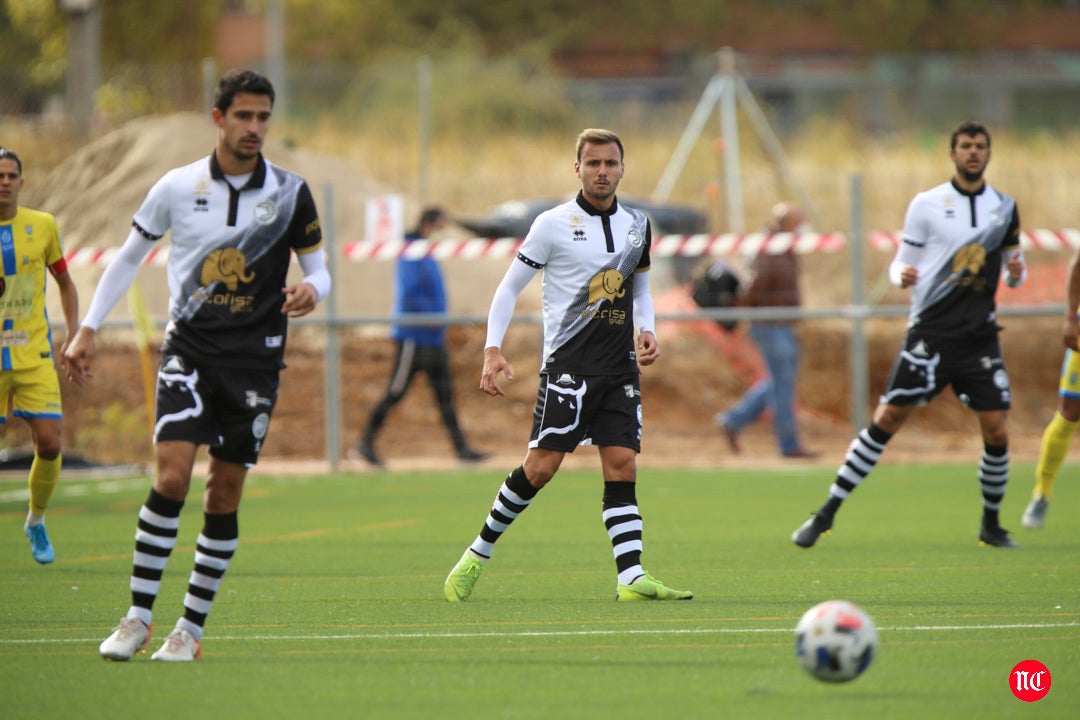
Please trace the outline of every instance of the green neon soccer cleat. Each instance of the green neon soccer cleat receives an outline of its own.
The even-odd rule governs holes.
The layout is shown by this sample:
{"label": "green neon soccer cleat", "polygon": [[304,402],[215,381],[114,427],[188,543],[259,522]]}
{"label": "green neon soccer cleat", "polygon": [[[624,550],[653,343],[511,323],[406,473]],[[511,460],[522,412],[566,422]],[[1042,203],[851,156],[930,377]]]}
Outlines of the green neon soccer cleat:
{"label": "green neon soccer cleat", "polygon": [[645,574],[629,585],[623,584],[617,584],[616,601],[680,600],[688,600],[693,598],[693,593],[689,591],[677,590],[667,587],[646,572]]}
{"label": "green neon soccer cleat", "polygon": [[444,584],[444,596],[450,602],[462,602],[469,598],[478,579],[484,568],[484,563],[475,556],[471,550],[467,550],[448,575]]}

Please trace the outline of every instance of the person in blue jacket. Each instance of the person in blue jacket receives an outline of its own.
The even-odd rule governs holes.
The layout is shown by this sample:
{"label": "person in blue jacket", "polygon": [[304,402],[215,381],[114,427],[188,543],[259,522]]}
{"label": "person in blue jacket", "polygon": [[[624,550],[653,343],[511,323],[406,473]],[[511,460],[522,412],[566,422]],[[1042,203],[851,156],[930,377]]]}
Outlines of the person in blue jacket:
{"label": "person in blue jacket", "polygon": [[[421,372],[427,375],[433,387],[443,422],[448,430],[459,460],[478,463],[489,456],[469,446],[459,425],[454,404],[445,324],[421,325],[401,323],[392,325],[391,336],[397,346],[396,359],[384,397],[373,410],[355,453],[373,465],[382,467],[383,463],[375,449],[375,440],[392,407],[403,398],[416,374]],[[442,314],[447,313],[447,296],[441,270],[436,260],[430,254],[418,259],[399,257],[396,267],[393,315],[397,317],[413,313]],[[443,208],[429,207],[422,210],[416,230],[405,235],[405,242],[428,238],[447,226],[448,216]]]}

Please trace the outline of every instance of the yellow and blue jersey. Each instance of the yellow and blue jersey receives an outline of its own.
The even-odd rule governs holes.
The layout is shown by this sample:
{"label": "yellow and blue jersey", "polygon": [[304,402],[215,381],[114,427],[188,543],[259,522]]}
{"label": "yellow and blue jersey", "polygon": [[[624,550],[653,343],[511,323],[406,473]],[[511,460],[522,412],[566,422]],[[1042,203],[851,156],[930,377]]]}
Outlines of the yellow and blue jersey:
{"label": "yellow and blue jersey", "polygon": [[19,206],[14,219],[0,224],[0,260],[3,274],[0,278],[0,370],[20,370],[53,363],[51,334],[47,312],[45,294],[47,269],[60,262],[56,270],[63,270],[65,266],[61,241],[57,225],[53,215]]}

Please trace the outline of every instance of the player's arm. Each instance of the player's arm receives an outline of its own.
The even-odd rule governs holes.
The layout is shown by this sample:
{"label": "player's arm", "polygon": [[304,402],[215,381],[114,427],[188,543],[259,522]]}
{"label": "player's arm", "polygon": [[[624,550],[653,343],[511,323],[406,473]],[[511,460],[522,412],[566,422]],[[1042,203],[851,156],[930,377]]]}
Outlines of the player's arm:
{"label": "player's arm", "polygon": [[492,396],[505,394],[498,383],[498,375],[501,371],[508,380],[513,380],[513,370],[501,352],[501,346],[509,326],[518,297],[540,269],[538,265],[528,263],[520,255],[511,265],[494,294],[488,317],[483,367],[480,385],[481,390]]}
{"label": "player's arm", "polygon": [[636,358],[642,366],[652,365],[659,357],[659,347],[655,332],[655,310],[649,282],[650,273],[646,271],[639,271],[634,274],[634,281],[633,294],[635,323],[638,329]]}
{"label": "player's arm", "polygon": [[1080,248],[1071,257],[1068,269],[1066,303],[1063,336],[1065,346],[1074,350],[1080,350],[1078,343],[1078,337],[1080,337],[1080,321],[1076,315],[1080,309]]}
{"label": "player's arm", "polygon": [[303,274],[301,282],[284,288],[282,292],[288,296],[280,311],[292,318],[304,316],[313,311],[319,301],[329,293],[331,288],[331,278],[326,264],[325,253],[320,245],[314,249],[305,252],[297,250],[297,255]]}
{"label": "player's arm", "polygon": [[888,271],[890,282],[903,289],[911,287],[918,281],[918,265],[924,252],[926,240],[926,233],[923,229],[920,213],[920,209],[923,203],[918,202],[922,196],[917,196],[909,206],[906,215],[899,248],[896,255],[890,265]]}
{"label": "player's arm", "polygon": [[1006,265],[1006,284],[1013,289],[1023,284],[1027,276],[1026,266],[1020,241],[1020,224],[1018,212],[1015,207],[1003,248]]}
{"label": "player's arm", "polygon": [[154,242],[146,237],[134,227],[116,256],[105,269],[92,297],[88,310],[74,337],[70,337],[63,354],[68,371],[69,379],[81,385],[92,375],[92,362],[94,354],[94,336],[108,314],[132,284],[145,257],[154,246]]}
{"label": "player's arm", "polygon": [[65,260],[61,260],[49,266],[49,270],[57,284],[60,292],[61,308],[65,324],[65,334],[60,353],[60,362],[69,380],[81,385],[86,381],[79,373],[77,369],[70,368],[64,357],[64,353],[71,342],[78,326],[78,319],[79,313],[77,288],[67,269]]}
{"label": "player's arm", "polygon": [[303,273],[303,279],[298,283],[281,289],[286,298],[280,312],[290,317],[301,317],[313,311],[317,303],[330,292],[331,281],[322,244],[321,224],[313,196],[306,181],[302,181],[297,193],[295,210],[288,231],[290,245],[296,253]]}

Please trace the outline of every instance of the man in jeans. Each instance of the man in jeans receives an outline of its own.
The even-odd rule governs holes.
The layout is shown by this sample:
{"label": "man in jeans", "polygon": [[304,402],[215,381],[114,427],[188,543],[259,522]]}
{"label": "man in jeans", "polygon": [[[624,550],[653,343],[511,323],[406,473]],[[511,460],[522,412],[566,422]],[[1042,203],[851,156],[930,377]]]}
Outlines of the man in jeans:
{"label": "man in jeans", "polygon": [[[733,452],[740,453],[739,435],[743,429],[754,422],[769,408],[773,414],[773,430],[782,456],[786,458],[816,458],[818,454],[803,447],[800,441],[795,413],[795,389],[799,359],[799,343],[791,320],[754,320],[749,331],[765,362],[769,374],[753,385],[732,408],[717,415],[715,421],[725,436]],[[798,280],[799,268],[796,254],[789,248],[785,253],[770,254],[762,250],[755,258],[751,266],[752,278],[738,304],[751,307],[798,307],[801,303]],[[772,218],[767,228],[770,233],[794,232],[804,225],[805,219],[801,208],[781,202],[772,209]]]}

